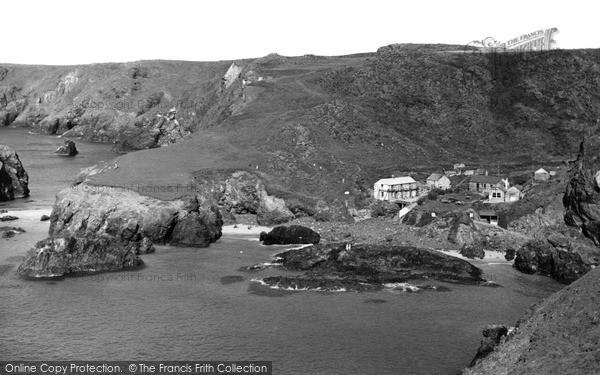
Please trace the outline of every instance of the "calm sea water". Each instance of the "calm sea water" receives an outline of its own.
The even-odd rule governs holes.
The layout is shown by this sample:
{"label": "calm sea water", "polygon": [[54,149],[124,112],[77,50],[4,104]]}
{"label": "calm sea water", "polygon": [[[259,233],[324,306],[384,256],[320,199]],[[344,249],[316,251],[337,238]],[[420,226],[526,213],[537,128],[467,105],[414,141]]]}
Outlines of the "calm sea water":
{"label": "calm sea water", "polygon": [[[46,234],[49,223],[39,221],[40,214],[49,212],[54,195],[71,182],[80,168],[114,157],[109,146],[77,141],[81,154],[73,159],[52,157],[51,153],[62,143],[61,139],[43,135],[31,135],[22,130],[0,129],[0,144],[9,144],[17,150],[31,178],[32,198],[1,206],[13,211],[21,220],[9,224],[24,227],[28,232],[10,239],[0,239],[0,359],[16,360],[271,360],[276,374],[452,374],[469,363],[477,350],[483,326],[492,323],[514,324],[531,304],[559,289],[560,285],[547,278],[524,275],[515,271],[509,264],[490,264],[485,261],[476,261],[489,278],[501,284],[501,288],[450,285],[451,292],[417,292],[327,293],[274,291],[252,282],[251,278],[284,272],[270,269],[253,275],[239,269],[265,260],[286,247],[262,247],[252,234],[227,235],[206,249],[158,247],[156,253],[142,256],[146,266],[139,270],[52,281],[30,281],[18,277],[15,272],[25,251]],[[234,282],[227,276],[237,276],[242,281]]]}

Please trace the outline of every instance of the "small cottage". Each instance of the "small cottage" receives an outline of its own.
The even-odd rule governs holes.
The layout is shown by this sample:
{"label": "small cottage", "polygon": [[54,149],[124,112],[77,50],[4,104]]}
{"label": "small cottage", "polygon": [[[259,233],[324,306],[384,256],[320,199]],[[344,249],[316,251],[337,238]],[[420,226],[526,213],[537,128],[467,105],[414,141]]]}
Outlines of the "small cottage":
{"label": "small cottage", "polygon": [[491,203],[500,203],[505,202],[505,197],[507,190],[503,187],[493,186],[489,191],[488,201]]}
{"label": "small cottage", "polygon": [[545,169],[541,168],[534,172],[534,181],[547,181],[550,177],[550,175]]}
{"label": "small cottage", "polygon": [[518,186],[513,186],[508,189],[505,194],[505,201],[508,202],[513,202],[518,201],[521,197],[521,191]]}
{"label": "small cottage", "polygon": [[450,180],[446,175],[439,173],[432,173],[427,179],[426,183],[428,188],[432,189],[433,188],[443,189],[445,190],[450,189],[451,185],[451,181]]}
{"label": "small cottage", "polygon": [[470,178],[469,184],[469,191],[483,194],[487,195],[493,190],[497,189],[502,188],[506,190],[508,187],[508,180],[498,177],[482,175],[475,175]]}

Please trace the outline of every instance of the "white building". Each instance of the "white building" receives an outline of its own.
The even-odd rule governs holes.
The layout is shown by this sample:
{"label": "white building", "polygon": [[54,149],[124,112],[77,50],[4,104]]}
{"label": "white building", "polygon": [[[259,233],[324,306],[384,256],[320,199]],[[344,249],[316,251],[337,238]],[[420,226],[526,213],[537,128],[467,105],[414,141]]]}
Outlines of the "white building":
{"label": "white building", "polygon": [[374,185],[374,196],[376,199],[390,202],[407,201],[415,200],[418,196],[418,191],[417,182],[411,177],[405,176],[403,177],[396,177],[380,179]]}
{"label": "white building", "polygon": [[439,173],[432,173],[427,179],[426,183],[429,188],[435,188],[442,189],[447,190],[445,189],[450,189],[451,185],[451,182],[449,178],[443,174]]}

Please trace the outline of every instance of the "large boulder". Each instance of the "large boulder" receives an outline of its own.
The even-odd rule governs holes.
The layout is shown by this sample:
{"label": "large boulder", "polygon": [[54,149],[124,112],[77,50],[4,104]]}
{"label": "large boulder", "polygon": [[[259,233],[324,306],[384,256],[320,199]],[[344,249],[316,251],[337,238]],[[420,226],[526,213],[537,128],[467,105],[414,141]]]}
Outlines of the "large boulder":
{"label": "large boulder", "polygon": [[21,198],[28,197],[30,192],[28,186],[29,178],[27,173],[24,169],[20,160],[16,152],[8,146],[0,145],[0,201],[5,201],[12,200],[16,198]]}
{"label": "large boulder", "polygon": [[466,244],[461,247],[460,254],[468,258],[473,259],[477,258],[482,259],[485,257],[485,253],[483,244],[479,242],[477,243]]}
{"label": "large boulder", "polygon": [[216,241],[221,235],[222,220],[217,207],[209,204],[199,204],[197,198],[179,199],[172,201],[165,201],[141,195],[134,191],[122,188],[89,185],[85,183],[63,190],[58,194],[52,211],[49,232],[50,236],[59,237],[70,235],[83,237],[108,234],[125,243],[137,243],[147,238],[156,243],[169,244],[176,246],[207,247],[209,243]]}
{"label": "large boulder", "polygon": [[303,226],[295,225],[289,226],[280,226],[276,227],[268,233],[265,232],[261,232],[259,240],[262,241],[264,245],[283,244],[317,244],[320,240],[320,235],[311,229]]}
{"label": "large boulder", "polygon": [[141,252],[152,252],[152,245],[146,241],[135,243],[124,243],[111,236],[105,235],[99,235],[82,237],[70,236],[49,238],[37,243],[34,248],[28,251],[23,262],[16,271],[20,274],[31,277],[60,277],[80,273],[90,273],[116,271],[141,266],[144,262],[137,256]]}

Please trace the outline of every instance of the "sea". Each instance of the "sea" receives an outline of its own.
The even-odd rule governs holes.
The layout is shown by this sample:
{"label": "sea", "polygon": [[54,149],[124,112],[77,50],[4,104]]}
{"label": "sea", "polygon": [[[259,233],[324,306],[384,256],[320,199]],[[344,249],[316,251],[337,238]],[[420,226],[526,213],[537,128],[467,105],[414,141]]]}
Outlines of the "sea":
{"label": "sea", "polygon": [[75,140],[80,154],[69,159],[51,154],[65,141],[61,137],[33,133],[25,129],[0,128],[0,142],[16,150],[30,178],[31,198],[1,203],[0,208],[21,219],[0,224],[23,227],[27,232],[8,239],[0,238],[0,359],[13,361],[96,360],[272,361],[274,374],[392,374],[453,375],[468,365],[476,353],[484,326],[494,323],[513,325],[532,304],[560,289],[561,285],[549,278],[519,273],[506,261],[476,260],[472,262],[484,271],[484,277],[502,286],[497,288],[448,284],[450,291],[413,291],[409,288],[390,288],[375,292],[328,292],[275,290],[252,280],[286,272],[275,268],[253,273],[246,271],[247,266],[268,261],[277,253],[291,247],[271,247],[260,245],[256,231],[242,227],[227,233],[209,248],[183,248],[158,246],[155,253],[142,255],[145,266],[136,270],[53,280],[29,280],[16,275],[16,271],[26,251],[47,235],[49,223],[40,221],[41,214],[49,214],[56,194],[71,184],[80,169],[118,156],[109,145]]}

